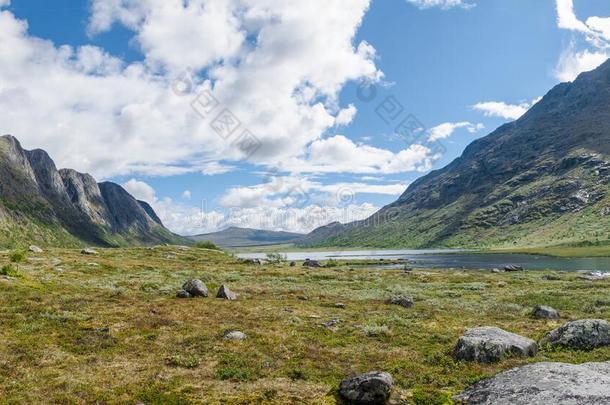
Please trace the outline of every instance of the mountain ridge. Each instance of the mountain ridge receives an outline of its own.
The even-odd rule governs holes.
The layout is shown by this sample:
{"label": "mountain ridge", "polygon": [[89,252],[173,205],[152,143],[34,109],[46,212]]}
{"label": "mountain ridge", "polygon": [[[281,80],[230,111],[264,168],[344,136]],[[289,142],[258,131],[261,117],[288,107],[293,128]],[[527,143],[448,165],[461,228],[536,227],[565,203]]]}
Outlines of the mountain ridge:
{"label": "mountain ridge", "polygon": [[574,82],[558,84],[518,120],[503,125],[487,136],[474,141],[451,163],[416,180],[397,200],[365,220],[343,225],[332,224],[315,230],[300,242],[305,246],[440,247],[478,247],[545,246],[566,244],[609,243],[610,215],[610,109],[610,59],[593,71],[583,73]]}
{"label": "mountain ridge", "polygon": [[60,246],[77,246],[87,244],[103,246],[119,246],[161,243],[185,243],[185,239],[168,231],[148,204],[137,200],[120,186],[110,182],[97,183],[91,175],[78,172],[72,169],[58,169],[47,152],[41,149],[25,150],[15,136],[5,135],[0,137],[0,229],[4,231],[0,239],[0,244],[9,246],[29,241],[43,245]]}
{"label": "mountain ridge", "polygon": [[271,245],[296,242],[306,235],[296,233],[277,231],[269,231],[249,228],[229,227],[229,228],[216,232],[191,236],[188,238],[197,241],[210,241],[222,247],[236,247],[259,246]]}

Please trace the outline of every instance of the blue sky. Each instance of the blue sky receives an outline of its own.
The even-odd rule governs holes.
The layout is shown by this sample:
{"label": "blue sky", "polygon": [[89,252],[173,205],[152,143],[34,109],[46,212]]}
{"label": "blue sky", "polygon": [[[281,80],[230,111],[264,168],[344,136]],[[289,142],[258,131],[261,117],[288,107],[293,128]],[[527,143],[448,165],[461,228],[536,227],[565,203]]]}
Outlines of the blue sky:
{"label": "blue sky", "polygon": [[[122,184],[137,197],[150,202],[170,229],[187,234],[212,231],[233,225],[305,232],[328,222],[362,219],[398,197],[412,180],[455,159],[469,143],[519,116],[554,85],[595,67],[609,56],[610,26],[608,0],[391,0],[354,0],[348,10],[340,0],[288,5],[277,0],[102,1],[74,0],[37,1],[31,0],[0,0],[0,58],[14,61],[0,68],[0,103],[6,122],[0,132],[16,135],[27,148],[45,147],[61,166],[68,166]],[[242,125],[225,140],[190,105],[200,94],[211,94],[220,103],[217,111],[228,108]],[[396,136],[396,127],[410,115],[422,123],[413,139]],[[238,148],[233,141],[246,128],[262,146],[250,154]],[[175,85],[186,83],[190,89],[176,92]]]}

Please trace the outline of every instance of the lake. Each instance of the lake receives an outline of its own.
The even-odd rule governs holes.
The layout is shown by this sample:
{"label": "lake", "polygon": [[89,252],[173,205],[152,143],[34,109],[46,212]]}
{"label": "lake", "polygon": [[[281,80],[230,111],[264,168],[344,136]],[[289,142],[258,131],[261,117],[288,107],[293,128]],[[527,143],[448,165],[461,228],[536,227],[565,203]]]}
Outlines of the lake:
{"label": "lake", "polygon": [[[480,253],[462,250],[360,250],[352,251],[285,252],[288,261],[302,261],[307,259],[322,261],[333,259],[348,260],[371,260],[376,259],[395,260],[399,259],[408,260],[408,267],[421,268],[446,268],[487,269],[499,268],[509,265],[516,265],[531,270],[542,270],[581,271],[585,270],[610,271],[610,257],[588,258],[563,258],[538,255],[502,253]],[[236,255],[244,259],[266,259],[266,253],[245,253]],[[403,267],[395,265],[381,266],[377,267]]]}

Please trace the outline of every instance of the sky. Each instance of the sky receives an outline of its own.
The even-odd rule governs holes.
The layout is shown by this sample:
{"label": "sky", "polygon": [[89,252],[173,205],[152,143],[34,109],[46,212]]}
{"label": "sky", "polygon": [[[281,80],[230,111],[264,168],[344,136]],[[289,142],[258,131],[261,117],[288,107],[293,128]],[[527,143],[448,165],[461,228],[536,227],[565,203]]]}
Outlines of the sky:
{"label": "sky", "polygon": [[365,218],[398,198],[415,179],[454,160],[468,144],[505,123],[517,119],[557,83],[574,80],[579,73],[594,69],[610,57],[610,7],[607,0],[294,0],[0,0],[0,133],[15,135],[26,149],[45,148],[59,167],[68,167],[123,186],[137,198],[150,202],[168,229],[187,236],[236,226],[305,233],[333,221],[348,222]]}

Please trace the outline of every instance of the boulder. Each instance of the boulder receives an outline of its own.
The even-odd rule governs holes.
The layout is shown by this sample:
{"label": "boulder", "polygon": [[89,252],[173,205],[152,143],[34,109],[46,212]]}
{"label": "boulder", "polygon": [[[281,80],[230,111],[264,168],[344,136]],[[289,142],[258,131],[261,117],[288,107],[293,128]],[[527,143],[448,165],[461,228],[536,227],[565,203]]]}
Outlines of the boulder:
{"label": "boulder", "polygon": [[222,284],[218,291],[216,297],[219,298],[229,300],[236,300],[237,298],[236,294],[229,289],[229,288]]}
{"label": "boulder", "polygon": [[584,272],[578,277],[581,279],[591,281],[596,281],[605,280],[609,278],[610,278],[610,272],[590,271],[592,272]]}
{"label": "boulder", "polygon": [[532,312],[532,316],[537,319],[543,319],[556,320],[560,318],[558,311],[551,307],[542,305],[538,305],[534,307]]}
{"label": "boulder", "polygon": [[414,304],[414,302],[412,298],[408,296],[402,295],[398,296],[391,297],[389,303],[393,305],[398,305],[403,307],[408,308],[412,307]]}
{"label": "boulder", "polygon": [[524,268],[522,266],[512,265],[508,265],[504,267],[504,271],[510,272],[523,271],[524,271]]}
{"label": "boulder", "polygon": [[176,295],[177,298],[190,298],[192,297],[190,293],[184,290],[179,290]]}
{"label": "boulder", "polygon": [[32,246],[29,246],[29,251],[33,253],[43,253],[43,250],[39,247],[34,245],[30,245]]}
{"label": "boulder", "polygon": [[193,279],[186,282],[182,287],[183,290],[187,292],[194,297],[208,297],[208,289],[206,285],[202,281],[197,279]]}
{"label": "boulder", "polygon": [[97,255],[98,253],[97,251],[91,248],[86,248],[81,250],[81,254],[86,255]]}
{"label": "boulder", "polygon": [[587,319],[568,322],[556,329],[546,334],[540,343],[545,343],[583,350],[589,350],[600,347],[606,346],[610,346],[610,323],[604,320],[596,319]]}
{"label": "boulder", "polygon": [[291,261],[289,265],[290,267],[294,267],[296,266],[296,262],[295,261]]}
{"label": "boulder", "polygon": [[240,331],[233,330],[231,331],[227,331],[224,335],[224,339],[229,340],[244,340],[248,337],[247,336],[246,334]]}
{"label": "boulder", "polygon": [[388,373],[377,371],[373,371],[368,373],[345,379],[341,382],[339,392],[341,397],[349,403],[363,405],[379,405],[386,404],[390,396],[394,382],[392,376]]}
{"label": "boulder", "polygon": [[499,361],[505,356],[534,356],[537,352],[537,346],[536,342],[530,339],[501,329],[496,327],[481,327],[470,329],[459,339],[454,351],[454,355],[457,360],[475,361],[482,363],[490,363]]}
{"label": "boulder", "polygon": [[314,260],[306,259],[304,263],[303,262],[303,267],[314,267],[318,268],[323,266],[319,263],[320,262]]}
{"label": "boulder", "polygon": [[579,365],[560,363],[540,363],[528,365],[510,370],[499,374],[491,378],[480,381],[461,394],[453,398],[456,403],[471,405],[510,405],[555,404],[574,405],[589,404],[610,404],[610,362],[605,363],[587,363]]}

